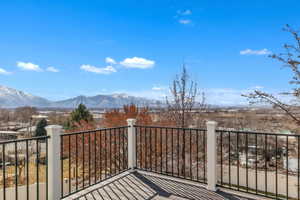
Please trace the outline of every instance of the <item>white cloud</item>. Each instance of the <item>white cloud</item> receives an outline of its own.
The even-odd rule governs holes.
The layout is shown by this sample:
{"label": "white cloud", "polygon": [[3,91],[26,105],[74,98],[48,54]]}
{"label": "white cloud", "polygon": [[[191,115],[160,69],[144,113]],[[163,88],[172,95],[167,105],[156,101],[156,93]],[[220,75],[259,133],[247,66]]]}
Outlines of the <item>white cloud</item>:
{"label": "white cloud", "polygon": [[57,68],[53,67],[48,67],[46,70],[50,72],[59,72],[59,70]]}
{"label": "white cloud", "polygon": [[252,89],[259,90],[265,88],[262,86],[257,85],[257,86],[250,87],[250,89]]}
{"label": "white cloud", "polygon": [[271,53],[268,49],[264,48],[265,49],[257,50],[247,49],[240,51],[240,54],[243,55],[266,55]]}
{"label": "white cloud", "polygon": [[105,60],[106,63],[111,64],[116,64],[117,63],[114,59],[110,57],[106,57]]}
{"label": "white cloud", "polygon": [[166,89],[166,87],[157,86],[153,86],[152,89],[152,90],[157,91],[161,91]]}
{"label": "white cloud", "polygon": [[127,68],[135,68],[144,69],[151,68],[155,65],[155,61],[146,59],[144,58],[136,57],[132,57],[134,58],[127,58],[123,60],[120,64]]}
{"label": "white cloud", "polygon": [[34,71],[42,71],[42,70],[38,65],[28,62],[29,63],[21,62],[17,62],[17,66],[23,70]]}
{"label": "white cloud", "polygon": [[193,22],[191,20],[187,19],[180,19],[178,22],[181,24],[186,24],[184,25],[188,24],[191,24]]}
{"label": "white cloud", "polygon": [[9,72],[2,68],[0,68],[0,74],[3,75],[8,75],[12,73],[10,72]]}
{"label": "white cloud", "polygon": [[186,10],[178,10],[177,13],[179,15],[191,15],[192,13],[192,11],[188,9]]}
{"label": "white cloud", "polygon": [[108,66],[104,68],[98,68],[94,66],[88,65],[83,65],[79,68],[85,71],[91,72],[99,74],[110,74],[116,72],[116,69],[114,67],[110,66]]}

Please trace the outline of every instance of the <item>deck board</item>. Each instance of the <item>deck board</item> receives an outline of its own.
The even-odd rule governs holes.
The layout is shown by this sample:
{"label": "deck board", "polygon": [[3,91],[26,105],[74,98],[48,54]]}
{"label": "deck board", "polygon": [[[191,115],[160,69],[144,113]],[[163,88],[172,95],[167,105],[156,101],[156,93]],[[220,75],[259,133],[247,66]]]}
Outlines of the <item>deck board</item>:
{"label": "deck board", "polygon": [[131,173],[125,172],[121,174],[102,183],[97,184],[64,199],[69,200],[73,199],[76,200],[96,200],[100,199],[107,200],[151,200],[149,199],[158,200],[165,200],[169,199],[174,200],[185,200],[189,199],[204,200],[226,200],[224,199],[238,200],[245,199],[249,200],[249,198],[245,198],[227,194],[222,196],[222,193],[218,193],[206,190],[206,188],[200,185],[190,184],[180,181],[175,180],[161,176],[156,176],[150,175],[146,173],[140,172],[135,172]]}

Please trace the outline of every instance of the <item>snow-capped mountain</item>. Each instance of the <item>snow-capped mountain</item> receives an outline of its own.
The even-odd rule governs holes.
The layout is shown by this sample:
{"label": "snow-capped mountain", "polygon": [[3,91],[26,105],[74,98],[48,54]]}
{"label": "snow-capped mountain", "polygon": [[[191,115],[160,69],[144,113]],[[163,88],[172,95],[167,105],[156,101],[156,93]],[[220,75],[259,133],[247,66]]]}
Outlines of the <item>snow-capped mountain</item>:
{"label": "snow-capped mountain", "polygon": [[114,94],[110,95],[98,95],[89,97],[85,96],[80,96],[73,98],[61,101],[55,102],[54,105],[56,107],[72,108],[76,107],[81,103],[85,104],[87,107],[94,108],[116,108],[121,107],[124,105],[133,103],[137,105],[144,106],[153,106],[157,103],[156,102],[155,100],[151,100],[144,98],[131,96],[124,94]]}
{"label": "snow-capped mountain", "polygon": [[81,103],[85,104],[88,108],[116,108],[121,107],[124,105],[133,103],[137,105],[144,106],[155,106],[157,102],[154,100],[150,100],[145,98],[130,96],[126,94],[99,95],[93,96],[87,97],[89,96],[80,96],[60,101],[51,101],[44,98],[32,95],[18,90],[3,86],[0,86],[0,107],[18,107],[23,106],[46,107],[69,108],[77,107]]}
{"label": "snow-capped mountain", "polygon": [[46,107],[50,105],[52,103],[51,102],[44,98],[43,98],[26,93],[15,89],[0,85],[0,107],[12,107],[29,106],[42,107]]}

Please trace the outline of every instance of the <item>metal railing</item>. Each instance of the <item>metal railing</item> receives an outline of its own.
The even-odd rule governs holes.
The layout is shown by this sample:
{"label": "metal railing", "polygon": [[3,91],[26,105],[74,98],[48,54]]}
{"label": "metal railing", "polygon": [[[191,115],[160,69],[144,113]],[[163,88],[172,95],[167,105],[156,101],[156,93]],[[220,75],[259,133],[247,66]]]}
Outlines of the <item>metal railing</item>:
{"label": "metal railing", "polygon": [[61,197],[63,198],[88,187],[120,173],[128,169],[128,164],[127,159],[128,155],[127,146],[127,133],[128,127],[124,125],[123,127],[119,127],[79,132],[69,133],[61,135]]}
{"label": "metal railing", "polygon": [[49,136],[0,142],[0,199],[54,199],[65,198],[79,191],[117,175],[129,169],[135,169],[147,171],[206,184],[208,190],[215,191],[216,186],[229,189],[277,199],[300,199],[300,135],[294,135],[240,131],[216,130],[217,123],[213,122],[207,122],[207,129],[199,129],[134,125],[135,120],[131,119],[126,126],[62,134],[61,126],[50,126],[46,129]]}
{"label": "metal railing", "polygon": [[206,130],[202,129],[179,128],[167,127],[145,126],[135,126],[136,130],[136,167],[141,170],[144,170],[166,175],[195,181],[205,183],[206,181]]}
{"label": "metal railing", "polygon": [[0,199],[6,200],[13,199],[25,199],[29,200],[34,199],[48,199],[48,136],[43,136],[41,137],[37,137],[26,139],[21,139],[4,141],[0,142],[0,159],[1,157],[0,164],[1,181],[0,186]]}
{"label": "metal railing", "polygon": [[273,198],[280,199],[300,199],[299,176],[299,169],[300,135],[294,135],[266,133],[239,131],[235,131],[217,130],[218,144],[218,172],[219,176],[218,183],[220,187],[224,187],[235,190]]}

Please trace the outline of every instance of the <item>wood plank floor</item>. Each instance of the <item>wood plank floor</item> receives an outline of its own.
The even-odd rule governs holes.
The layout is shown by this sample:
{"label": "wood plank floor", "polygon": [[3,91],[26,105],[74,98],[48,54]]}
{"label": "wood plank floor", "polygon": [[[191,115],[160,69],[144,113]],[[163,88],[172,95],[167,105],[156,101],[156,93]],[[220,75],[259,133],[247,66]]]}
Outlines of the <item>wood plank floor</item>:
{"label": "wood plank floor", "polygon": [[245,199],[249,200],[249,198],[245,198],[230,194],[222,192],[212,192],[207,190],[203,187],[199,185],[189,184],[181,181],[177,181],[169,178],[165,178],[162,176],[155,176],[140,172],[134,172],[132,173],[126,172],[119,175],[108,180],[90,187],[64,199],[67,200],[75,199],[78,200],[96,200],[100,199],[105,200],[146,200],[150,199],[157,200],[164,200],[168,199],[179,200],[193,199],[200,200],[223,200],[227,199],[234,200],[240,200]]}

